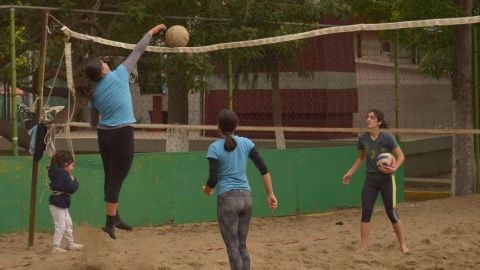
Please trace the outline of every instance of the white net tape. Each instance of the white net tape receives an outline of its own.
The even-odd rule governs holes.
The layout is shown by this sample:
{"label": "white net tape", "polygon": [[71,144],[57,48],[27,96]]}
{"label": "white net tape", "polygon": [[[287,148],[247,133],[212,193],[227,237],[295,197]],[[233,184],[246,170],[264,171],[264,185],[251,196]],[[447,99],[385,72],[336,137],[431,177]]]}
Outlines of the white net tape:
{"label": "white net tape", "polygon": [[[238,131],[260,131],[275,132],[279,130],[286,132],[330,132],[353,133],[361,133],[368,132],[368,129],[364,128],[356,128],[308,127],[291,127],[283,126],[277,127],[255,126],[239,126],[235,129]],[[384,132],[408,134],[416,134],[421,133],[425,134],[448,135],[463,135],[480,134],[480,129],[460,129],[438,128],[386,128],[381,130]],[[168,124],[133,124],[132,126],[137,129],[161,129],[184,130],[209,130],[214,131],[219,129],[216,125],[190,125]],[[89,123],[81,122],[71,122],[67,125],[77,127],[90,128]],[[54,124],[51,126],[63,127],[68,124]]]}
{"label": "white net tape", "polygon": [[[148,46],[145,51],[163,53],[202,53],[227,49],[259,46],[264,45],[303,39],[324,35],[338,33],[366,31],[392,30],[399,29],[426,27],[455,25],[472,24],[480,22],[480,16],[473,16],[471,17],[448,18],[398,22],[390,23],[368,24],[358,24],[354,25],[338,26],[281,36],[252,40],[223,43],[211,45],[195,47],[182,47],[172,48],[166,47]],[[78,33],[71,30],[65,26],[61,28],[66,36],[79,39],[92,41],[100,44],[128,49],[133,49],[135,44],[124,43]]]}
{"label": "white net tape", "polygon": [[71,43],[65,43],[65,50],[64,48],[65,54],[66,71],[67,79],[67,83],[68,89],[73,98],[75,98],[75,93],[73,77],[72,63],[71,52]]}

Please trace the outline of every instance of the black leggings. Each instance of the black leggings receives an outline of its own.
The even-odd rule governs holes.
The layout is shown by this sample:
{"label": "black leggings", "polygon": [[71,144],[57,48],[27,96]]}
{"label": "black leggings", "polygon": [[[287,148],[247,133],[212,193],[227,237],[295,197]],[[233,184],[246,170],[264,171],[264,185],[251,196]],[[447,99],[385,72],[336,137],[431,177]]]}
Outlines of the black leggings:
{"label": "black leggings", "polygon": [[367,174],[362,190],[361,198],[362,200],[362,222],[370,222],[378,192],[381,194],[383,201],[386,213],[392,224],[399,222],[399,217],[395,207],[396,207],[396,193],[395,179],[393,175],[381,175],[377,174],[373,177]]}
{"label": "black leggings", "polygon": [[250,270],[250,260],[246,242],[248,234],[249,226],[252,214],[253,204],[252,198],[249,191],[236,190],[232,190],[219,195],[217,201],[217,213],[219,228],[226,246],[227,252],[229,258],[230,268],[233,270]]}
{"label": "black leggings", "polygon": [[98,141],[99,150],[102,158],[105,178],[104,185],[104,198],[105,202],[114,203],[118,203],[120,190],[123,183],[129,172],[133,160],[134,148],[134,129],[130,126],[126,126],[118,129],[97,129]]}

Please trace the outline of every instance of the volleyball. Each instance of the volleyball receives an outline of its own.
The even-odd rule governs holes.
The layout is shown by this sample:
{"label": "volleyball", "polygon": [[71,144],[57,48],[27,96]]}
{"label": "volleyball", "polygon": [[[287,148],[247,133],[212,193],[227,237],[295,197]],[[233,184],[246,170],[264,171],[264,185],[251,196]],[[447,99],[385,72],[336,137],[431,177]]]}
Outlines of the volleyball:
{"label": "volleyball", "polygon": [[396,160],[394,156],[390,153],[382,153],[377,156],[376,161],[377,167],[381,168],[384,167],[392,167],[396,164]]}
{"label": "volleyball", "polygon": [[165,36],[165,41],[167,46],[170,47],[184,47],[188,44],[189,38],[189,34],[186,28],[180,25],[175,25],[167,29]]}

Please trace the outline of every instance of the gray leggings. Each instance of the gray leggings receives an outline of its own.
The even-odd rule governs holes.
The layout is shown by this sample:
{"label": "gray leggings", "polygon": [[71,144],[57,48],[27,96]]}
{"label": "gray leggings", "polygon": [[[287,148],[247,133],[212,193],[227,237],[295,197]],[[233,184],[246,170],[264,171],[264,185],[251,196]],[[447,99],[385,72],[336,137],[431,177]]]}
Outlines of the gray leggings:
{"label": "gray leggings", "polygon": [[250,191],[236,190],[232,190],[218,196],[217,203],[217,214],[218,222],[221,234],[225,243],[230,264],[231,270],[246,270],[250,269],[250,260],[246,244],[247,237],[252,213],[253,203]]}

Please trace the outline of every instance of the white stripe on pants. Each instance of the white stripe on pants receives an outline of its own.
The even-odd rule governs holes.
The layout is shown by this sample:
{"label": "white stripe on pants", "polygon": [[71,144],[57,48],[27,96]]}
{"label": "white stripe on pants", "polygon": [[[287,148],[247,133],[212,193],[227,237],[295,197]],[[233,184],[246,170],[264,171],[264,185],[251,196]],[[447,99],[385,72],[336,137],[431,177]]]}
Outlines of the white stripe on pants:
{"label": "white stripe on pants", "polygon": [[54,232],[52,246],[60,246],[61,241],[64,236],[66,241],[68,246],[74,243],[73,232],[73,226],[71,218],[69,212],[68,208],[66,209],[58,207],[53,205],[49,205],[49,209],[52,216],[55,229]]}

